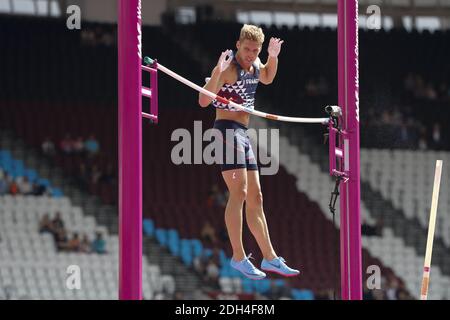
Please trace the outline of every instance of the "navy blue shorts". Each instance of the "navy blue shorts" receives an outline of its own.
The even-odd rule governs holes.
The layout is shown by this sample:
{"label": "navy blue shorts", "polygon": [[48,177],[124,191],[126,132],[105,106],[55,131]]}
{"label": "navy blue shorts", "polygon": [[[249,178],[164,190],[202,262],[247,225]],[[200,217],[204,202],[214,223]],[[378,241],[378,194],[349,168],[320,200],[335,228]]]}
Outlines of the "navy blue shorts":
{"label": "navy blue shorts", "polygon": [[245,168],[248,170],[258,170],[256,159],[247,133],[248,128],[238,122],[231,120],[220,119],[215,121],[214,128],[220,131],[223,147],[221,166],[221,171]]}

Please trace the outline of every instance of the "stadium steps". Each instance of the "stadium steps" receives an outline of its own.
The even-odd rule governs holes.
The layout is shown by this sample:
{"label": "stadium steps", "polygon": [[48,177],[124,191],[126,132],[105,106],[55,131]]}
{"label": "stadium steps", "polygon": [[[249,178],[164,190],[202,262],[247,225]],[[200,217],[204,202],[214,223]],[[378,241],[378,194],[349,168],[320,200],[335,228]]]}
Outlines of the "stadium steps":
{"label": "stadium steps", "polygon": [[144,254],[146,255],[149,262],[160,266],[163,274],[170,274],[175,277],[176,288],[183,293],[189,293],[201,289],[203,285],[201,280],[193,271],[188,269],[178,258],[170,254],[167,249],[161,246],[153,239],[146,237],[144,240]]}
{"label": "stadium steps", "polygon": [[[375,219],[383,218],[384,227],[391,227],[394,231],[394,235],[403,238],[406,245],[413,247],[417,254],[424,256],[425,252],[427,237],[427,231],[420,226],[419,222],[407,218],[402,211],[394,208],[392,202],[383,198],[381,194],[375,190],[374,191],[368,183],[361,181],[361,194],[367,207]],[[301,128],[288,124],[283,124],[283,127],[289,132],[288,137],[291,142],[294,142],[301,147],[304,152],[309,154],[314,161],[319,165],[322,171],[329,171],[329,160],[326,152],[322,150],[324,146],[320,145],[317,137],[313,137]],[[433,263],[440,267],[444,275],[450,275],[450,248],[447,248],[441,239],[435,237],[433,245]]]}
{"label": "stadium steps", "polygon": [[[70,197],[73,205],[82,207],[85,216],[93,216],[96,220],[98,225],[105,226],[110,234],[118,234],[118,210],[117,206],[103,205],[99,197],[94,195],[89,194],[72,183],[72,179],[65,177],[61,168],[53,166],[46,158],[27,146],[10,131],[1,131],[0,138],[0,144],[2,148],[9,149],[14,157],[20,159],[24,159],[24,163],[28,166],[35,168],[41,177],[51,180],[53,184],[55,180],[60,183],[60,187],[66,196]],[[164,248],[159,245],[152,239],[144,237],[143,244],[143,253],[146,254],[150,262],[158,265],[161,269],[163,274],[170,274],[174,276],[177,290],[182,292],[191,294],[202,287],[201,281],[194,272],[188,269],[177,257],[173,256]]]}
{"label": "stadium steps", "polygon": [[[422,228],[418,221],[406,218],[401,210],[395,209],[390,201],[384,199],[380,193],[372,189],[368,182],[361,182],[361,193],[364,194],[366,204],[368,208],[376,218],[382,218],[385,226],[391,227],[394,231],[395,235],[403,238],[406,244],[413,247],[418,255],[424,256],[425,252],[427,237],[427,231]],[[432,262],[440,267],[444,275],[450,275],[450,248],[446,247],[442,239],[435,237],[433,243],[433,255]]]}

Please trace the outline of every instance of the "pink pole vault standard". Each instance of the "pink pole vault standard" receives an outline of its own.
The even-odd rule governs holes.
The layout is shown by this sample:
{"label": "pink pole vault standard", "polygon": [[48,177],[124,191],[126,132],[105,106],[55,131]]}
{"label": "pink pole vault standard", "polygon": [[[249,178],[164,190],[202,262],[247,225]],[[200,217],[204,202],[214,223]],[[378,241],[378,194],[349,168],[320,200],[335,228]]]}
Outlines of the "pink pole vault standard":
{"label": "pink pole vault standard", "polygon": [[333,175],[344,177],[344,183],[340,183],[340,236],[341,280],[341,299],[346,300],[362,300],[361,226],[360,219],[360,153],[359,130],[359,81],[358,58],[358,0],[338,0],[338,81],[339,99],[338,103],[342,110],[341,125],[343,130],[339,136],[340,154],[343,154],[340,171]]}
{"label": "pink pole vault standard", "polygon": [[118,99],[119,169],[119,277],[119,300],[142,300],[142,156],[141,91],[141,42],[140,38],[141,18],[141,3],[137,0],[119,0],[118,5]]}
{"label": "pink pole vault standard", "polygon": [[[149,118],[155,125],[158,121],[158,104],[157,69],[152,67],[142,66],[142,51],[141,28],[142,24],[141,11],[141,0],[118,0],[118,97],[119,105],[118,113],[119,151],[119,286],[119,300],[142,300],[142,294],[142,118]],[[150,80],[151,88],[142,86],[142,71],[150,73]],[[142,97],[150,98],[150,113],[142,112]]]}

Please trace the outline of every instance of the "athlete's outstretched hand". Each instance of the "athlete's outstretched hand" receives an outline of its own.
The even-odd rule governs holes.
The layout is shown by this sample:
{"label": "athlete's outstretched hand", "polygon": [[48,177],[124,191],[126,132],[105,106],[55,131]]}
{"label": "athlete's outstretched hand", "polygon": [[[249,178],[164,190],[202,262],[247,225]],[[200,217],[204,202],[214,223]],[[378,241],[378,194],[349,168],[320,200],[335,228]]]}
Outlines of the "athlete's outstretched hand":
{"label": "athlete's outstretched hand", "polygon": [[219,72],[222,72],[226,70],[230,64],[232,60],[232,50],[227,50],[223,52],[222,53],[218,61],[217,66]]}
{"label": "athlete's outstretched hand", "polygon": [[268,53],[270,57],[274,57],[274,58],[278,57],[279,54],[281,50],[281,46],[284,41],[285,40],[280,40],[280,38],[273,38],[273,36],[270,40],[268,48]]}

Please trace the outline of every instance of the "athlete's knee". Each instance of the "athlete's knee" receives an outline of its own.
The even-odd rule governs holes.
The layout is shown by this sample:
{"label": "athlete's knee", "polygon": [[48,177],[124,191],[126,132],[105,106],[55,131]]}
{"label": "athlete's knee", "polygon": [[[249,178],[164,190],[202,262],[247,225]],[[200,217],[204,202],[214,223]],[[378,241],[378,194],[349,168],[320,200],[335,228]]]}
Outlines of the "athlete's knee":
{"label": "athlete's knee", "polygon": [[238,201],[246,201],[247,197],[247,188],[244,186],[237,188],[234,190],[230,191],[230,199],[232,199]]}
{"label": "athlete's knee", "polygon": [[259,191],[260,192],[253,193],[248,195],[246,201],[246,205],[250,208],[258,208],[262,207],[263,203],[263,196],[261,192]]}

